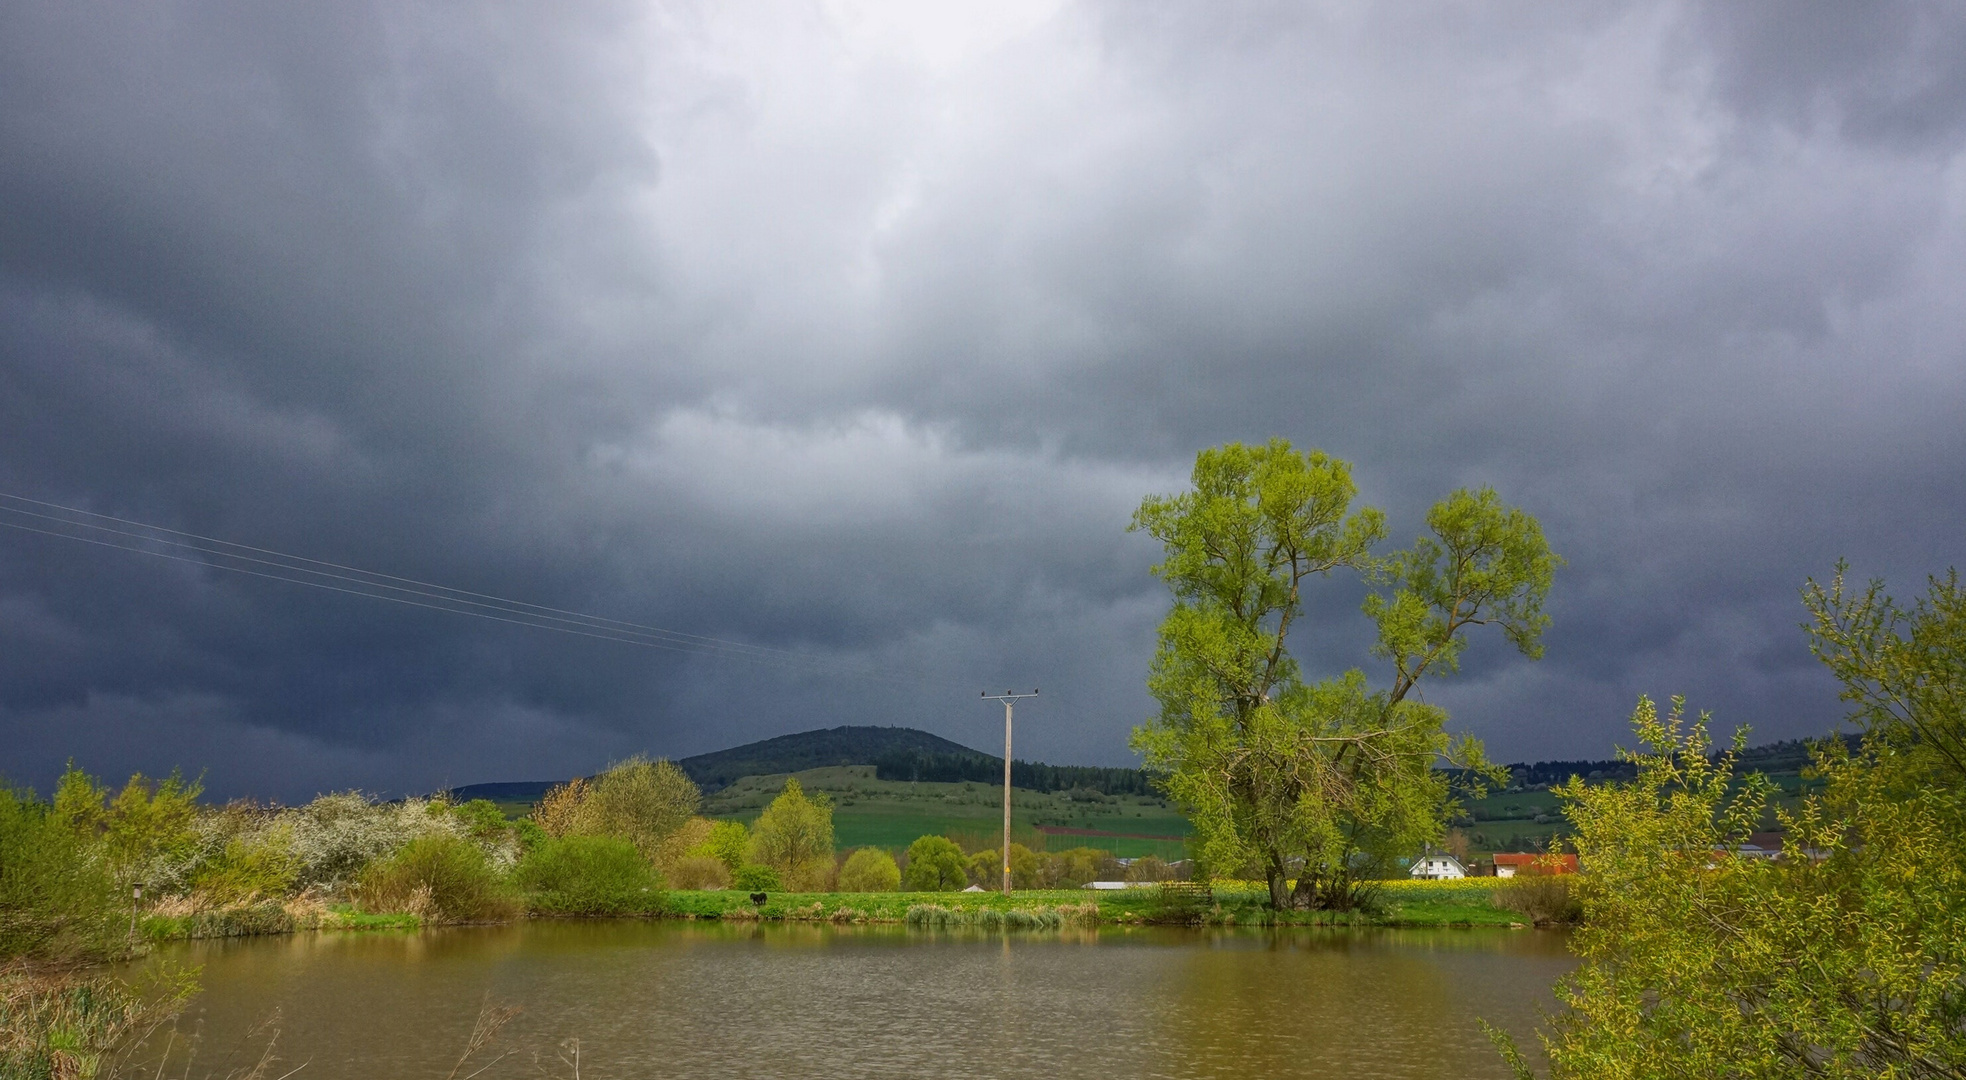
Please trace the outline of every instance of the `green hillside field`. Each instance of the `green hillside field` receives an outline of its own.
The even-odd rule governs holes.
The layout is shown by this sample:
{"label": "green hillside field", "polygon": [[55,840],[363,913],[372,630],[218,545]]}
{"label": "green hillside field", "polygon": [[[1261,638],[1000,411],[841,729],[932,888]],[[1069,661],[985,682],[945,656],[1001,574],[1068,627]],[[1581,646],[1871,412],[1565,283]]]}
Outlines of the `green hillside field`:
{"label": "green hillside field", "polygon": [[[865,846],[903,848],[923,834],[948,835],[968,848],[997,847],[1001,838],[1002,787],[975,782],[879,781],[872,766],[836,766],[793,773],[808,792],[824,791],[833,799],[836,842],[841,849]],[[1103,796],[1087,791],[1043,793],[1013,788],[1013,839],[1037,850],[1061,850],[1081,846],[1105,849],[1124,858],[1152,854],[1171,861],[1185,856],[1186,819],[1161,799],[1141,796]],[[788,774],[744,777],[705,799],[705,815],[751,822],[783,788]],[[1084,830],[1121,835],[1090,835],[1040,832],[1041,828]]]}
{"label": "green hillside field", "polygon": [[[901,849],[924,834],[948,835],[968,850],[998,847],[1001,835],[1001,786],[985,783],[880,780],[872,765],[845,765],[741,777],[704,798],[703,814],[750,823],[783,788],[788,775],[796,776],[808,791],[824,791],[833,799],[836,842],[842,850],[865,846]],[[1086,790],[1042,792],[1013,788],[1013,838],[1034,850],[1057,851],[1080,846],[1108,850],[1123,858],[1153,854],[1170,861],[1185,857],[1190,824],[1170,803],[1152,796],[1104,795]],[[1467,838],[1470,855],[1485,856],[1498,851],[1544,851],[1551,836],[1568,832],[1553,791],[1538,787],[1500,791],[1466,803],[1454,827]],[[1777,804],[1792,805],[1809,785],[1793,771],[1769,771],[1782,792]],[[497,802],[510,818],[530,814],[532,801],[505,798]]]}

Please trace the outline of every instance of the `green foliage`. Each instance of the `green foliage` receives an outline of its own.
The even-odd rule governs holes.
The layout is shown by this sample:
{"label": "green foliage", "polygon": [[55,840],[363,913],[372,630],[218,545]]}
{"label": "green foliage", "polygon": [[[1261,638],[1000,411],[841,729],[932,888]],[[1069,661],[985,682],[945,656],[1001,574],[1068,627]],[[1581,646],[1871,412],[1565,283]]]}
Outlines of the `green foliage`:
{"label": "green foliage", "polygon": [[613,836],[630,841],[651,862],[659,856],[663,842],[693,817],[701,804],[701,792],[682,770],[667,760],[650,761],[637,757],[614,765],[586,785],[566,835]]}
{"label": "green foliage", "polygon": [[669,871],[669,878],[674,888],[681,890],[721,889],[730,886],[732,879],[731,871],[722,861],[707,855],[687,855],[675,861]]}
{"label": "green foliage", "polygon": [[146,1037],[177,1016],[196,989],[195,973],[172,968],[154,968],[134,984],[102,971],[0,967],[0,1077],[38,1080],[135,1075],[143,1070],[130,1068],[130,1059]]}
{"label": "green foliage", "polygon": [[660,912],[665,898],[662,879],[630,842],[612,837],[577,836],[550,840],[528,853],[516,868],[515,880],[530,893],[529,906],[535,912],[560,915],[628,915]]}
{"label": "green foliage", "polygon": [[1954,787],[1966,782],[1966,594],[1961,591],[1956,570],[1928,579],[1928,592],[1909,608],[1901,607],[1873,580],[1862,594],[1846,592],[1844,581],[1847,564],[1839,562],[1830,589],[1811,581],[1805,590],[1812,650],[1844,685],[1840,697],[1856,706],[1854,718],[1874,742],[1900,765]]}
{"label": "green foliage", "polygon": [[1043,855],[1040,867],[1040,884],[1047,888],[1078,888],[1088,882],[1118,875],[1117,859],[1109,852],[1085,847],[1079,847],[1060,852],[1050,852]]}
{"label": "green foliage", "polygon": [[1705,718],[1687,727],[1678,701],[1664,721],[1643,698],[1632,721],[1645,749],[1629,756],[1639,769],[1632,783],[1587,787],[1574,780],[1562,793],[1587,874],[1581,879],[1585,923],[1572,940],[1584,963],[1559,989],[1570,1008],[1545,1041],[1557,1077],[1940,1077],[1966,1073],[1966,891],[1966,811],[1958,790],[1929,783],[1946,756],[1932,747],[1898,753],[1917,733],[1898,730],[1896,720],[1871,716],[1872,735],[1855,755],[1838,739],[1820,745],[1815,768],[1825,788],[1778,817],[1786,831],[1785,858],[1769,861],[1731,853],[1767,813],[1770,786],[1761,776],[1735,777],[1732,755],[1711,758]]}
{"label": "green foliage", "polygon": [[743,866],[750,844],[750,834],[744,823],[737,821],[721,820],[714,823],[707,839],[690,853],[705,855],[718,859],[732,872]]}
{"label": "green foliage", "polygon": [[[1475,741],[1446,736],[1444,709],[1408,697],[1421,678],[1455,670],[1470,626],[1496,624],[1525,655],[1539,656],[1543,600],[1560,560],[1551,553],[1533,516],[1502,505],[1492,491],[1456,492],[1430,511],[1428,536],[1383,561],[1370,553],[1386,531],[1377,509],[1349,509],[1356,490],[1348,464],[1315,450],[1301,455],[1280,438],[1257,448],[1234,443],[1198,454],[1189,493],[1143,500],[1131,526],[1161,540],[1166,558],[1154,569],[1176,600],[1163,626],[1148,686],[1161,705],[1158,718],[1136,730],[1133,743],[1195,825],[1194,848],[1204,872],[1221,877],[1252,865],[1266,878],[1275,907],[1353,908],[1398,857],[1440,840],[1455,805],[1436,760],[1444,758],[1480,783],[1500,778]],[[1379,628],[1374,653],[1393,662],[1393,683],[1375,692],[1360,670],[1306,685],[1287,638],[1303,610],[1303,584],[1342,568],[1360,572],[1381,588],[1364,605]]]}
{"label": "green foliage", "polygon": [[286,934],[301,928],[298,920],[278,901],[262,901],[200,910],[181,916],[150,915],[141,920],[141,932],[151,941],[245,937]]}
{"label": "green foliage", "polygon": [[512,833],[512,828],[503,811],[489,799],[475,799],[449,808],[450,812],[458,821],[467,835],[481,841],[492,841],[500,839]]}
{"label": "green foliage", "polygon": [[299,875],[300,866],[291,849],[290,835],[284,830],[270,830],[270,835],[264,834],[252,839],[233,837],[226,842],[219,856],[203,863],[192,880],[193,891],[216,903],[226,904],[262,898],[275,898],[287,895]]}
{"label": "green foliage", "polygon": [[33,798],[32,793],[0,786],[0,961],[17,957],[56,961],[103,959],[123,951],[129,896],[108,873],[73,824]]}
{"label": "green foliage", "polygon": [[910,927],[927,929],[972,928],[991,931],[1014,930],[1054,930],[1066,925],[1093,924],[1097,921],[1096,905],[1088,904],[1045,908],[1007,909],[992,907],[952,909],[938,904],[916,904],[909,907],[904,918]]}
{"label": "green foliage", "polygon": [[524,818],[512,823],[512,831],[522,854],[533,851],[552,837],[532,818]]}
{"label": "green foliage", "polygon": [[1155,883],[1171,881],[1176,877],[1175,870],[1163,860],[1151,855],[1133,860],[1125,869],[1124,880],[1131,882],[1150,882]]}
{"label": "green foliage", "polygon": [[[1013,889],[1026,889],[1046,887],[1043,871],[1044,860],[1024,845],[1012,842],[1010,849],[1011,876]],[[985,888],[1001,890],[1002,886],[1003,858],[998,849],[986,849],[974,853],[967,858],[966,867],[970,881]]]}
{"label": "green foliage", "polygon": [[1493,901],[1496,906],[1520,914],[1537,926],[1578,922],[1583,916],[1578,874],[1519,874],[1506,880],[1494,890]]}
{"label": "green foliage", "polygon": [[476,922],[503,919],[515,914],[518,905],[480,847],[453,834],[435,833],[413,839],[392,855],[364,868],[354,894],[359,908],[370,913],[399,912],[413,913],[433,922]]}
{"label": "green foliage", "polygon": [[823,891],[833,870],[834,838],[831,801],[823,792],[808,798],[796,778],[788,778],[784,790],[760,815],[750,830],[748,861],[774,868],[789,888],[795,891]]}
{"label": "green foliage", "polygon": [[945,837],[930,835],[920,837],[909,846],[906,853],[907,866],[904,875],[904,886],[909,891],[928,892],[961,890],[968,884],[966,860],[959,846]]}
{"label": "green foliage", "polygon": [[99,843],[101,854],[115,878],[130,881],[154,879],[171,863],[182,861],[198,847],[194,826],[198,816],[197,798],[202,792],[201,785],[174,772],[162,781],[152,781],[136,773],[111,800],[105,787],[71,764],[58,783],[54,804],[54,815],[81,836]]}
{"label": "green foliage", "polygon": [[757,864],[747,864],[739,867],[732,875],[732,887],[737,890],[747,892],[763,892],[776,891],[781,888],[781,880],[777,871],[771,867]]}
{"label": "green foliage", "polygon": [[56,819],[79,834],[91,838],[99,836],[105,823],[108,790],[95,779],[76,767],[72,758],[58,781],[52,802],[53,814]]}
{"label": "green foliage", "polygon": [[899,889],[901,878],[900,871],[893,856],[884,849],[868,847],[856,850],[848,858],[839,872],[838,889],[843,892],[890,892]]}

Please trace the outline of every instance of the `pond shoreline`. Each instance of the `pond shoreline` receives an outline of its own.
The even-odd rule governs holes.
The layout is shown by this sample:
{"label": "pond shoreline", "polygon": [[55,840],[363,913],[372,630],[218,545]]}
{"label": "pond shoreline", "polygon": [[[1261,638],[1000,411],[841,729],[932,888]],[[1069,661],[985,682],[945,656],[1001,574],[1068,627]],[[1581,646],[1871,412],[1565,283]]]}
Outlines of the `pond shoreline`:
{"label": "pond shoreline", "polygon": [[[596,919],[908,925],[930,927],[971,926],[989,929],[1047,930],[1064,926],[1162,926],[1478,929],[1528,928],[1524,916],[1495,906],[1490,878],[1450,882],[1387,882],[1371,911],[1274,911],[1265,906],[1266,892],[1236,885],[1218,887],[1205,897],[1166,895],[1151,887],[1089,894],[1084,890],[1027,890],[1006,897],[997,893],[773,893],[760,905],[736,890],[669,891],[661,911],[644,914],[530,914],[502,921]],[[440,925],[485,925],[433,922],[414,912],[362,913],[345,904],[264,901],[180,915],[150,915],[142,918],[143,937],[154,942],[264,936],[308,932],[409,931]]]}

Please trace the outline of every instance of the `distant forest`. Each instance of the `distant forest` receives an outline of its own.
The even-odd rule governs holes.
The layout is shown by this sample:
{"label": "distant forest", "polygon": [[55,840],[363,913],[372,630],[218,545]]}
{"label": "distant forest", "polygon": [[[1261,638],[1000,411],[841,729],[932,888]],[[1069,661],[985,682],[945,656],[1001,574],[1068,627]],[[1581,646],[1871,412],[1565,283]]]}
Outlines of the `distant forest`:
{"label": "distant forest", "polygon": [[[1012,786],[1042,792],[1085,790],[1107,795],[1159,795],[1152,785],[1152,775],[1139,769],[1121,767],[1065,766],[1015,760],[1011,761]],[[1002,783],[1002,759],[974,751],[953,754],[901,751],[874,759],[878,779],[895,781],[974,782]]]}
{"label": "distant forest", "polygon": [[[1545,761],[1532,764],[1517,763],[1509,765],[1512,787],[1545,787],[1565,783],[1573,775],[1589,780],[1631,780],[1637,775],[1631,763],[1615,760]],[[1768,774],[1790,774],[1798,772],[1809,763],[1809,749],[1816,739],[1791,739],[1748,748],[1738,757],[1737,766],[1742,772],[1760,772]],[[1853,750],[1859,740],[1855,734],[1844,734],[1842,737]]]}

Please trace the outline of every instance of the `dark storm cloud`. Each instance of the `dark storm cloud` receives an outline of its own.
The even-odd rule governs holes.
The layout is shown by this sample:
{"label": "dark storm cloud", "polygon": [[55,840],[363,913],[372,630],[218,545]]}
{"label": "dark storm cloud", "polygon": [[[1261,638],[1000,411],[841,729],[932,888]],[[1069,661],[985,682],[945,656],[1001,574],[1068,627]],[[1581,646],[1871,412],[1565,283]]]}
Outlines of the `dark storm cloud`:
{"label": "dark storm cloud", "polygon": [[[0,773],[41,782],[71,753],[96,770],[208,768],[215,790],[280,795],[568,774],[639,749],[679,755],[824,723],[911,723],[988,746],[994,716],[967,697],[984,684],[1046,687],[1021,747],[1053,761],[1128,761],[1123,735],[1150,707],[1140,685],[1164,598],[1144,572],[1155,552],[1123,527],[1141,494],[1178,487],[1196,447],[1278,434],[1349,457],[1403,540],[1452,486],[1487,482],[1537,514],[1564,555],[1546,661],[1527,665],[1486,641],[1433,694],[1505,759],[1605,754],[1637,693],[1679,693],[1766,738],[1819,732],[1840,712],[1799,635],[1798,585],[1842,556],[1901,585],[1958,560],[1966,503],[1966,242],[1966,21],[1946,6],[1599,5],[1528,11],[1409,6],[791,6],[579,5],[541,14],[405,4],[274,10],[261,5],[19,3],[0,15],[0,491],[539,603],[793,650],[814,664],[759,665],[547,634],[10,532],[0,536]],[[1330,584],[1304,644],[1315,669],[1367,663],[1354,583]]]}

